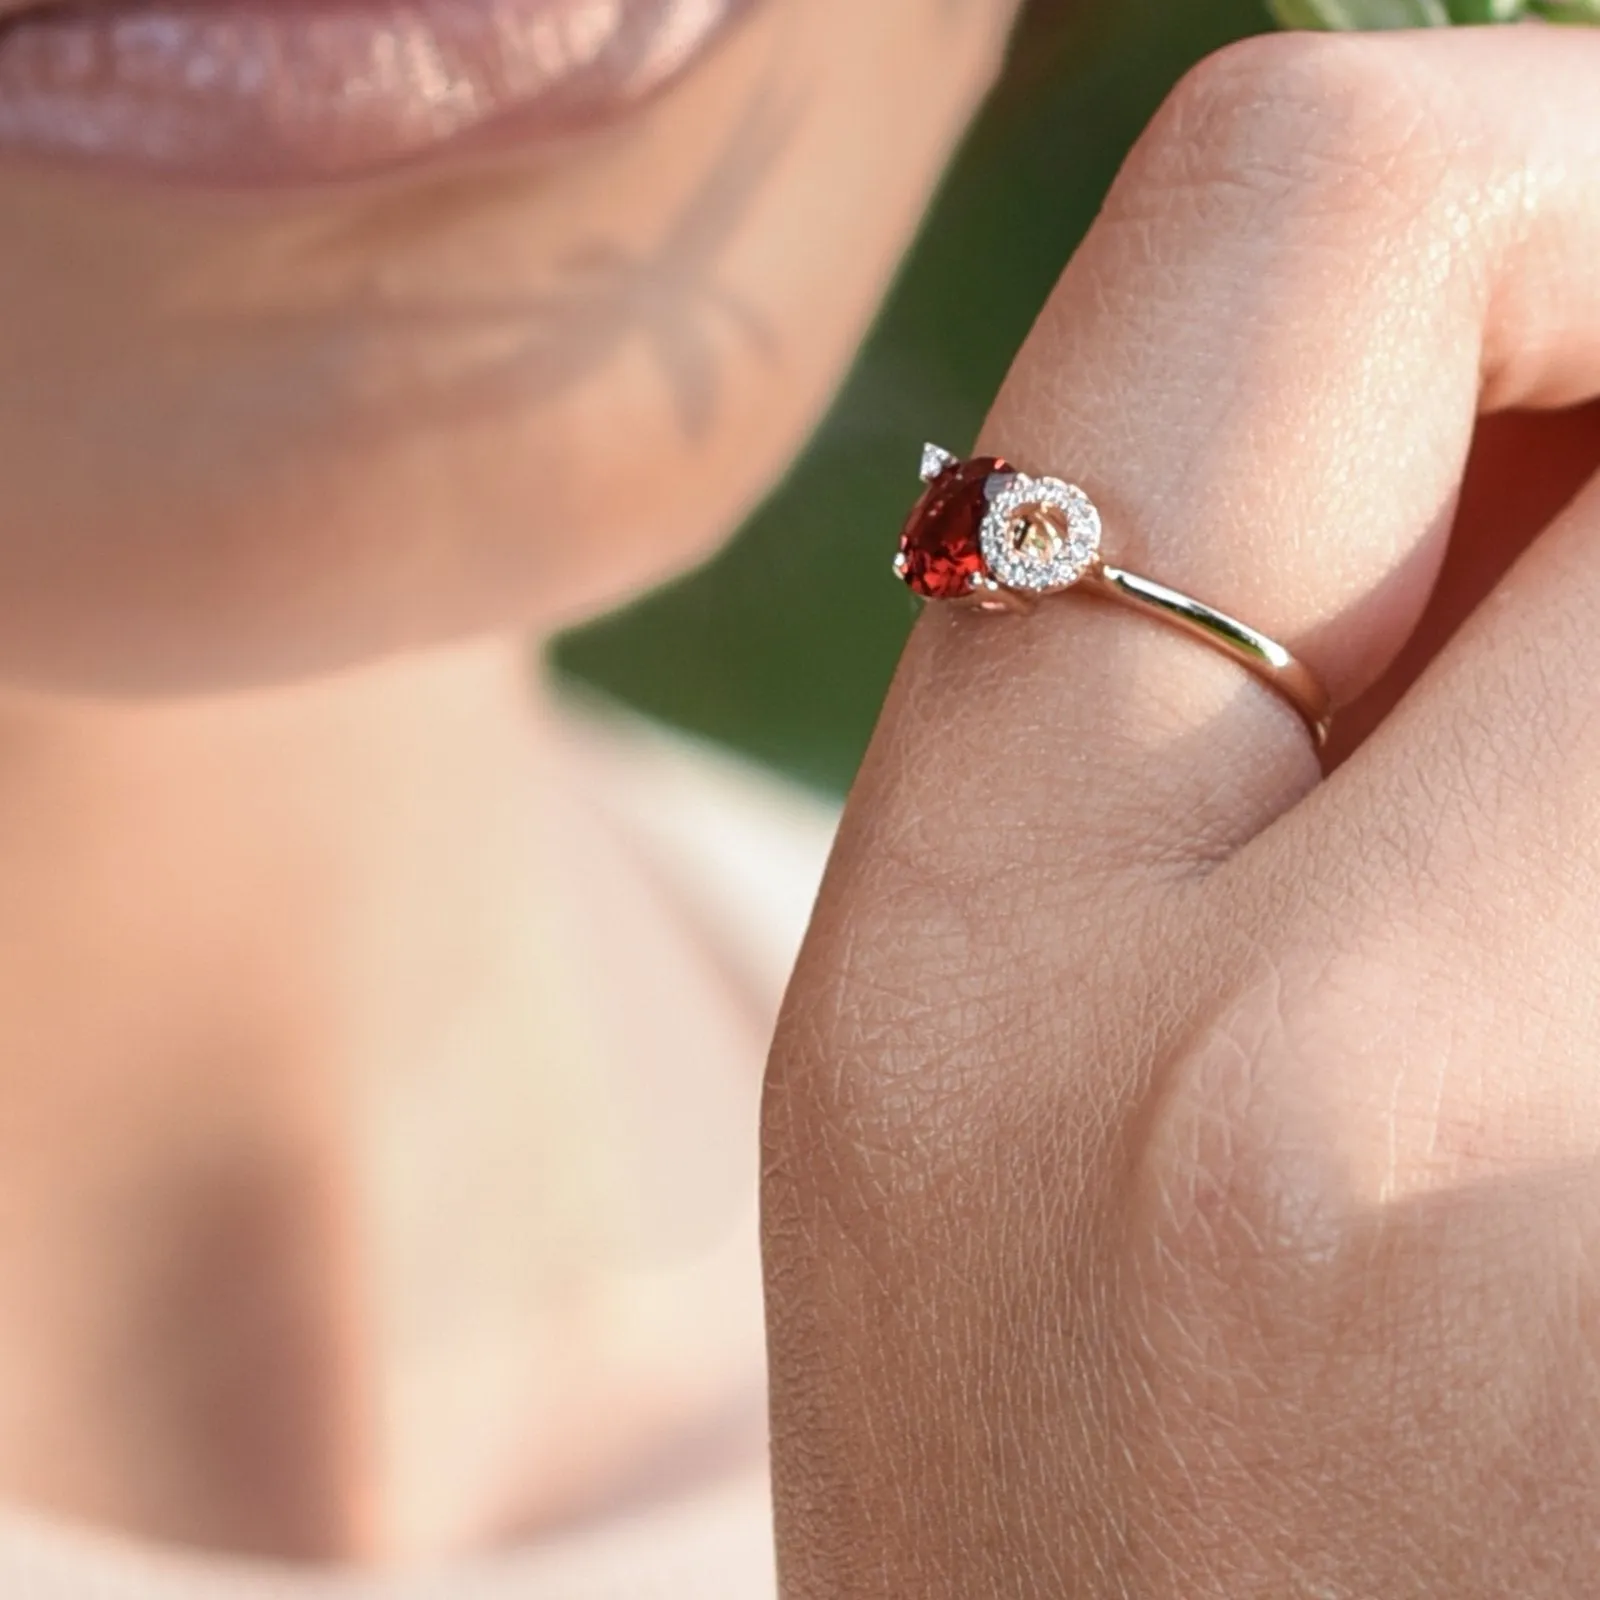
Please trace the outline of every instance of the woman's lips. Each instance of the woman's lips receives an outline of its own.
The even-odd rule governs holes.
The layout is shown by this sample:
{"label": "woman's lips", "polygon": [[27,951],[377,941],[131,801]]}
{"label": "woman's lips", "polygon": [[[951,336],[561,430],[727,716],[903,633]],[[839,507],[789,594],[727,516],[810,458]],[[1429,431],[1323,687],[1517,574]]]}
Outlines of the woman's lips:
{"label": "woman's lips", "polygon": [[514,137],[519,143],[572,136],[639,106],[696,60],[755,0],[92,0],[86,5],[0,0],[0,149],[69,157],[215,184],[302,182],[356,175],[420,157],[443,146]]}

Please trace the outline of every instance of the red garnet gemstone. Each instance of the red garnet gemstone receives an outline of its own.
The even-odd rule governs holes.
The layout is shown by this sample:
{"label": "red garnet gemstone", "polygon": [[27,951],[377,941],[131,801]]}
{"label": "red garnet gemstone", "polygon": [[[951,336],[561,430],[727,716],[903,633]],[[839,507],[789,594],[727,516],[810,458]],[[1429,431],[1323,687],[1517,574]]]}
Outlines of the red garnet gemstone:
{"label": "red garnet gemstone", "polygon": [[913,509],[902,533],[900,548],[903,581],[918,595],[931,599],[957,599],[970,593],[972,579],[983,570],[979,533],[988,508],[984,487],[992,473],[1009,471],[1007,464],[998,458],[979,458],[953,464],[932,481]]}

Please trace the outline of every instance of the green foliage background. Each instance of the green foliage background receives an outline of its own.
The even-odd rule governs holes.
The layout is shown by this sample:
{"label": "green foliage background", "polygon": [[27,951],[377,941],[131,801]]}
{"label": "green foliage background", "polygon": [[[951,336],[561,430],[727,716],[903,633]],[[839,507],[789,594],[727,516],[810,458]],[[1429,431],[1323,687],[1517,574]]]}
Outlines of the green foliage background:
{"label": "green foliage background", "polygon": [[1363,30],[1499,23],[1534,16],[1557,22],[1590,23],[1600,19],[1600,0],[1267,0],[1276,19],[1286,27]]}
{"label": "green foliage background", "polygon": [[[914,602],[887,573],[894,537],[913,493],[919,448],[926,437],[965,449],[1040,304],[1092,217],[1127,148],[1177,78],[1203,55],[1235,38],[1271,27],[1268,4],[1290,25],[1371,27],[1497,18],[1532,0],[1120,0],[1077,8],[1086,20],[1071,28],[1024,24],[1012,69],[959,159],[857,367],[807,454],[734,544],[706,570],[562,642],[557,662],[576,677],[669,722],[725,742],[817,787],[842,791],[853,775],[914,611]],[[1600,0],[1543,0],[1574,18]]]}

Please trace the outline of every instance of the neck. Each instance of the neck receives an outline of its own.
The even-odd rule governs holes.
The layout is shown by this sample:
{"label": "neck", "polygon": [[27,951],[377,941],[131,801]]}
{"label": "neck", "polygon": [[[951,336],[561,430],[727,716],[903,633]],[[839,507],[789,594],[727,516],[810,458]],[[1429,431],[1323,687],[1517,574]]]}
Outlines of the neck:
{"label": "neck", "polygon": [[666,1393],[670,1413],[682,1384],[595,1325],[597,1306],[618,1300],[635,1151],[625,1126],[626,1087],[605,1070],[580,925],[599,922],[587,885],[613,868],[565,794],[555,721],[531,701],[524,651],[496,645],[249,698],[138,710],[12,704],[0,709],[0,943],[0,1301],[17,1308],[0,1353],[0,1494],[147,1536],[282,1556],[379,1558],[437,1553],[508,1527],[577,1515],[639,1451],[626,1426],[595,1427],[591,1384]]}

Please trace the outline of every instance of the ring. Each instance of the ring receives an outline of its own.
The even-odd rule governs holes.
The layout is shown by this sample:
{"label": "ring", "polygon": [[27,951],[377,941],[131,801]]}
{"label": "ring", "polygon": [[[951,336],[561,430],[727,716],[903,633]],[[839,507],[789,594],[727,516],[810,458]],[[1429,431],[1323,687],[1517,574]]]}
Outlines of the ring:
{"label": "ring", "polygon": [[1159,583],[1105,563],[1100,554],[1102,519],[1092,500],[1080,488],[1055,478],[1028,476],[996,456],[962,460],[933,444],[924,449],[921,472],[925,490],[907,521],[894,562],[895,573],[915,593],[927,599],[963,601],[991,611],[1028,611],[1040,598],[1076,588],[1108,598],[1170,624],[1224,654],[1286,699],[1302,718],[1319,750],[1327,743],[1332,717],[1331,699],[1313,672],[1281,644],[1225,613]]}

